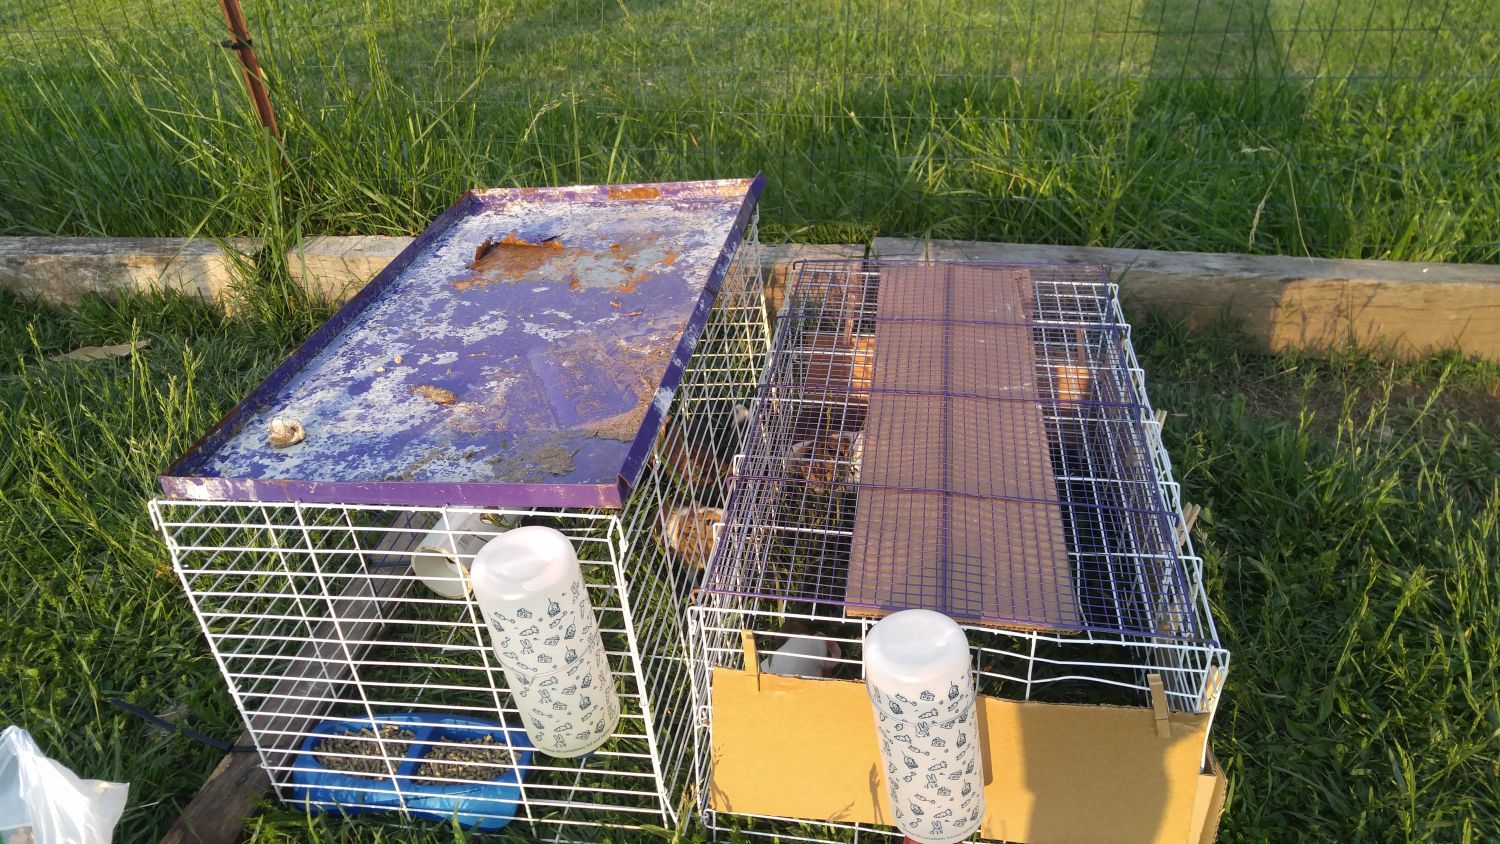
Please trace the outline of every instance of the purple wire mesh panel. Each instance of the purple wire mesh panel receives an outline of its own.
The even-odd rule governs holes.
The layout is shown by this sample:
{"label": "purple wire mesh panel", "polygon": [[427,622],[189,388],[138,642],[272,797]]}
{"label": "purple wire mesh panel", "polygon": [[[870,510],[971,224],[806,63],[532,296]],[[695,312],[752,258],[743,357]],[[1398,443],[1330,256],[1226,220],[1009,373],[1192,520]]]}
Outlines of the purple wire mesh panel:
{"label": "purple wire mesh panel", "polygon": [[835,260],[798,264],[757,398],[719,544],[704,579],[707,590],[741,596],[840,605],[851,617],[921,607],[979,624],[1052,632],[1090,631],[1197,639],[1200,634],[1175,530],[1178,519],[1163,488],[1146,427],[1152,413],[1139,386],[1115,290],[1100,267]]}

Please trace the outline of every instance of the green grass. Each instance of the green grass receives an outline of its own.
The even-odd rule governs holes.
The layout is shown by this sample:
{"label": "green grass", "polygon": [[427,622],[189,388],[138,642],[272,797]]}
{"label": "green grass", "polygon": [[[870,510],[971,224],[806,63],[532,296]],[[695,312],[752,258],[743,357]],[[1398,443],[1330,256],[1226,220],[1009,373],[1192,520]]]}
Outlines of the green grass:
{"label": "green grass", "polygon": [[1299,356],[1263,357],[1235,353],[1218,337],[1191,337],[1153,325],[1143,344],[1156,404],[1174,411],[1166,437],[1187,496],[1206,506],[1200,532],[1221,632],[1236,656],[1213,741],[1232,776],[1226,840],[1290,839],[1410,841],[1481,841],[1500,828],[1500,689],[1494,671],[1500,648],[1500,443],[1500,368],[1447,355],[1403,365],[1352,352],[1326,361]]}
{"label": "green grass", "polygon": [[[195,0],[3,0],[0,4],[0,234],[265,236],[278,248],[309,234],[414,234],[466,187],[713,177],[769,171],[763,222],[770,238],[853,241],[880,234],[1429,260],[1499,261],[1499,100],[1500,6],[1480,0],[1420,4],[1397,0],[1096,0],[1094,4],[837,2],[758,4],[678,0],[387,0],[330,4],[246,2],[287,140],[280,151],[259,139],[212,4]],[[1325,358],[1247,354],[1224,327],[1198,335],[1148,320],[1137,335],[1156,404],[1174,411],[1166,436],[1187,498],[1206,506],[1199,532],[1224,637],[1236,657],[1213,741],[1232,778],[1223,840],[1482,841],[1500,827],[1500,568],[1500,368],[1444,354],[1408,364],[1357,351]],[[228,409],[324,316],[275,270],[251,271],[236,319],[170,296],[87,302],[67,313],[0,298],[0,591],[12,622],[0,654],[0,721],[26,725],[48,751],[85,775],[134,783],[121,841],[154,841],[217,761],[217,751],[158,732],[106,703],[117,696],[228,740],[240,727],[143,509],[157,472]],[[453,831],[401,832],[369,823],[335,825],[274,808],[251,827],[253,840],[454,841]],[[75,346],[151,339],[135,359],[76,364],[46,360]]]}
{"label": "green grass", "polygon": [[[1222,840],[1483,841],[1500,824],[1500,686],[1494,670],[1500,650],[1500,398],[1500,367],[1444,354],[1405,364],[1354,351],[1326,358],[1245,353],[1226,327],[1195,335],[1160,321],[1143,318],[1137,338],[1156,405],[1173,411],[1165,433],[1186,498],[1206,507],[1197,532],[1223,637],[1236,656],[1213,739],[1232,783]],[[133,782],[120,841],[154,841],[216,763],[218,751],[162,733],[107,705],[116,696],[231,741],[241,726],[143,510],[158,471],[268,371],[323,314],[308,303],[261,305],[232,320],[174,296],[88,302],[66,313],[8,298],[0,303],[0,595],[12,616],[0,654],[0,720],[26,725],[46,750],[87,776]],[[454,841],[463,837],[440,827],[404,832],[367,821],[338,825],[276,807],[250,826],[253,841]],[[136,358],[79,364],[46,360],[75,346],[150,339]]]}
{"label": "green grass", "polygon": [[1481,0],[1424,4],[1401,0],[1098,0],[1082,3],[831,0],[750,4],[708,0],[372,0],[323,4],[252,0],[246,6],[286,136],[285,169],[259,142],[212,3],[189,0],[9,0],[0,17],[0,233],[218,236],[415,233],[467,187],[729,176],[766,169],[772,182],[764,205],[767,239],[862,240],[873,234],[1433,260],[1497,261],[1500,187],[1490,174],[1500,146],[1492,105],[1500,96],[1500,6]]}
{"label": "green grass", "polygon": [[[0,505],[0,594],[8,613],[5,643],[0,652],[0,721],[24,725],[53,754],[92,777],[134,782],[122,840],[147,840],[216,763],[217,751],[153,731],[107,702],[117,697],[156,711],[173,711],[203,733],[236,736],[238,719],[222,689],[207,681],[215,671],[143,507],[157,472],[270,370],[318,316],[310,308],[238,322],[178,297],[150,297],[109,304],[95,299],[65,316],[6,298],[0,306]],[[151,346],[132,358],[81,364],[49,361],[46,356],[83,345],[115,343],[149,339]]]}

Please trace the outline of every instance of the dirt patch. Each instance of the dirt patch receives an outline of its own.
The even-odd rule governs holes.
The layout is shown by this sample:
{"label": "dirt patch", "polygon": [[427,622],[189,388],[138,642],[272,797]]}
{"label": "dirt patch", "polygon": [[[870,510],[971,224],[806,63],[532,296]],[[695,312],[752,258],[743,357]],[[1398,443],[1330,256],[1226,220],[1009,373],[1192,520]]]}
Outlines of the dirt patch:
{"label": "dirt patch", "polygon": [[622,346],[618,351],[619,357],[628,361],[639,382],[637,403],[630,409],[588,424],[586,428],[590,435],[602,439],[619,441],[629,443],[635,440],[651,403],[657,396],[659,379],[672,354],[670,349],[653,350],[648,353]]}
{"label": "dirt patch", "polygon": [[654,400],[656,391],[650,381],[642,377],[637,404],[628,410],[587,425],[590,435],[601,439],[612,440],[629,443],[635,440],[650,404]]}
{"label": "dirt patch", "polygon": [[591,435],[598,438],[629,443],[633,441],[639,432],[640,424],[645,412],[645,406],[653,397],[649,394],[643,394],[638,405],[630,410],[602,420],[589,426]]}
{"label": "dirt patch", "polygon": [[410,391],[440,405],[451,405],[457,403],[457,395],[451,390],[431,385],[419,385],[410,387]]}
{"label": "dirt patch", "polygon": [[496,467],[496,481],[503,483],[532,483],[541,481],[549,477],[559,477],[569,475],[574,469],[577,450],[551,440],[531,446],[524,443],[516,445],[515,453],[494,458],[489,462]]}
{"label": "dirt patch", "polygon": [[554,443],[540,449],[535,455],[535,462],[538,469],[546,474],[556,476],[564,476],[571,473],[575,467],[574,458],[577,449],[570,450],[558,444]]}

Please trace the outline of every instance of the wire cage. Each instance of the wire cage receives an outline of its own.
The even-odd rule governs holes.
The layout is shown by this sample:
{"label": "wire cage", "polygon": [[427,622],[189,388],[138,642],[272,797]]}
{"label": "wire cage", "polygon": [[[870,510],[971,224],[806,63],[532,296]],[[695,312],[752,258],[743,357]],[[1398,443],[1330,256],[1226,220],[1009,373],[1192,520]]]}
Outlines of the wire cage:
{"label": "wire cage", "polygon": [[[691,689],[683,606],[700,575],[727,491],[729,460],[740,447],[745,411],[770,342],[754,221],[737,247],[640,480],[619,510],[290,503],[159,499],[149,505],[178,575],[280,800],[346,815],[374,811],[486,830],[515,822],[524,832],[544,840],[598,840],[598,827],[674,826],[681,820],[691,746]],[[615,734],[599,749],[581,758],[555,758],[532,750],[468,582],[467,567],[486,540],[516,525],[554,526],[574,542],[623,711]],[[445,597],[413,565],[435,547],[456,563]]]}
{"label": "wire cage", "polygon": [[[937,609],[961,622],[970,643],[978,693],[1012,700],[1137,705],[1150,701],[1150,674],[1160,675],[1172,710],[1211,714],[1230,659],[1218,640],[1170,464],[1114,286],[1103,267],[884,261],[811,261],[795,264],[767,363],[757,389],[719,540],[689,614],[695,650],[698,805],[707,828],[799,837],[799,829],[713,808],[713,671],[748,669],[742,633],[749,630],[763,672],[811,678],[861,679],[861,646],[872,625],[886,613],[909,608]],[[895,834],[890,827],[829,823],[859,833]]]}

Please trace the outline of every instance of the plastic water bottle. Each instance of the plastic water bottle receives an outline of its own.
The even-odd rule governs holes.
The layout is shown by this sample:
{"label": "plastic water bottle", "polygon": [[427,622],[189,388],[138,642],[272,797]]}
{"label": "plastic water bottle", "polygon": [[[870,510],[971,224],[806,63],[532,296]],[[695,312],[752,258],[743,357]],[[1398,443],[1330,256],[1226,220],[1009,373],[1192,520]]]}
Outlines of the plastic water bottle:
{"label": "plastic water bottle", "polygon": [[970,651],[962,629],[949,617],[929,610],[908,610],[889,615],[874,625],[864,641],[864,662],[868,691],[876,717],[877,734],[891,805],[897,827],[909,838],[922,844],[948,844],[965,840],[980,826],[985,808],[975,689],[970,671]]}
{"label": "plastic water bottle", "polygon": [[491,640],[528,735],[537,749],[556,757],[578,757],[599,748],[614,732],[620,716],[620,704],[596,617],[588,596],[574,547],[564,534],[547,526],[530,526],[513,529],[489,541],[477,552],[470,574],[474,594],[489,629]]}

